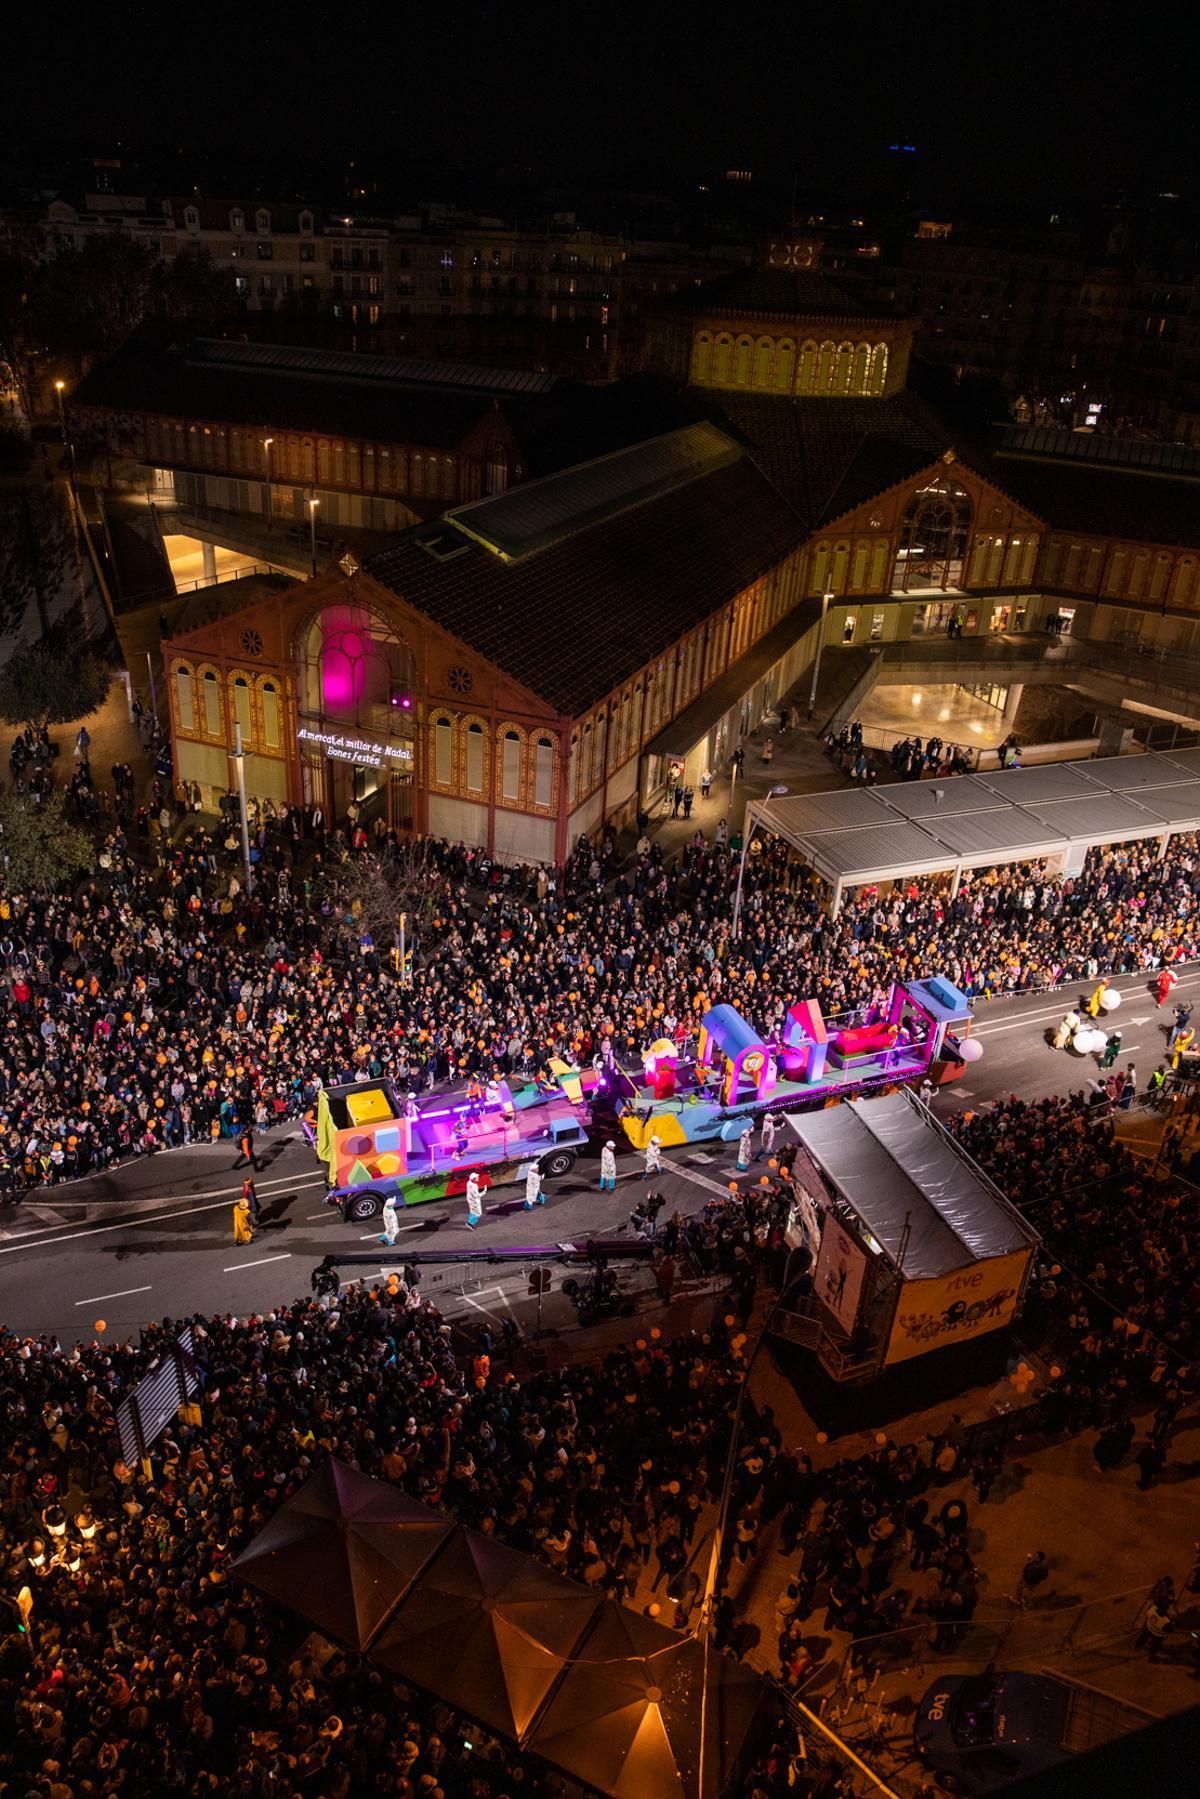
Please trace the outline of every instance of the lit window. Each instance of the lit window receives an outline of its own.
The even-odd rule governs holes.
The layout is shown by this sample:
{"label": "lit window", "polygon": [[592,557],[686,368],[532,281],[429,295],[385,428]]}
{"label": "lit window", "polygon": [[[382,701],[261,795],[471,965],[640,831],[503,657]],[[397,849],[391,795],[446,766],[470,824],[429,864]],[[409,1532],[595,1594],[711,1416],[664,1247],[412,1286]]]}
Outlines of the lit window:
{"label": "lit window", "polygon": [[505,734],[503,741],[502,796],[505,800],[515,802],[520,798],[520,739],[516,732],[510,731]]}
{"label": "lit window", "polygon": [[181,665],[176,672],[176,683],[177,701],[180,729],[187,732],[194,731],[195,724],[192,679],[190,668]]}

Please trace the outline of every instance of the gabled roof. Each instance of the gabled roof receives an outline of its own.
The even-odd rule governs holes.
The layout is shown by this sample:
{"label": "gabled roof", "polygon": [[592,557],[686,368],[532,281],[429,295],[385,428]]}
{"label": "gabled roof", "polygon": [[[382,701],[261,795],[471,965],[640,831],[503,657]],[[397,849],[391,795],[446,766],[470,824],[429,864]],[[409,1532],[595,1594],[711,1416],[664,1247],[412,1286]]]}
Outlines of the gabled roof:
{"label": "gabled roof", "polygon": [[[780,563],[805,537],[800,522],[749,458],[738,453],[665,492],[655,492],[598,521],[553,535],[543,546],[509,563],[446,521],[408,531],[392,547],[364,563],[365,572],[553,706],[560,714],[576,718],[705,618]],[[573,474],[555,478],[570,484]]]}
{"label": "gabled roof", "polygon": [[746,445],[763,471],[811,529],[850,511],[881,492],[920,473],[950,447],[950,433],[935,431],[904,399],[798,399],[693,389],[694,403]]}
{"label": "gabled roof", "polygon": [[1063,465],[1006,454],[990,460],[998,482],[1024,505],[1055,528],[1106,538],[1124,539],[1192,549],[1200,548],[1200,482],[1123,470],[1112,470],[1077,464]]}

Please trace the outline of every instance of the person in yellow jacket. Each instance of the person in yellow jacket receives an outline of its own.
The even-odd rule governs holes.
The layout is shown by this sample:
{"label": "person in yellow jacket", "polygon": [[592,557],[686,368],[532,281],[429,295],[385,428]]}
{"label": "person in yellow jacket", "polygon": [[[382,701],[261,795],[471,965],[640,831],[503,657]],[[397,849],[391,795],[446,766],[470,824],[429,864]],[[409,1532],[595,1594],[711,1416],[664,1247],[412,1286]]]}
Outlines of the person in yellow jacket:
{"label": "person in yellow jacket", "polygon": [[1172,1069],[1177,1071],[1182,1057],[1188,1050],[1195,1036],[1195,1031],[1191,1028],[1176,1037],[1171,1053]]}
{"label": "person in yellow jacket", "polygon": [[1101,979],[1088,1000],[1086,1006],[1087,1013],[1094,1020],[1098,1018],[1102,1008],[1103,999],[1109,985],[1108,979]]}
{"label": "person in yellow jacket", "polygon": [[240,1197],[233,1207],[233,1229],[235,1246],[249,1245],[254,1239],[254,1228],[251,1208],[247,1199]]}

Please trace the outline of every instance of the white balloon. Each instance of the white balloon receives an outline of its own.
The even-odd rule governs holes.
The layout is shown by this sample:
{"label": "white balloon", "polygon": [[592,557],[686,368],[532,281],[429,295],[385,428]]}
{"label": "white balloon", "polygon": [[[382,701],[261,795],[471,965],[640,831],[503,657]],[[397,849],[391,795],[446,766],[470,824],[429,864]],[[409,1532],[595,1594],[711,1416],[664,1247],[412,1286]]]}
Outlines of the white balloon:
{"label": "white balloon", "polygon": [[964,1060],[969,1063],[979,1062],[984,1053],[984,1046],[977,1038],[967,1038],[960,1043],[959,1052]]}
{"label": "white balloon", "polygon": [[1093,1029],[1077,1033],[1074,1042],[1075,1048],[1085,1055],[1099,1052],[1105,1047],[1106,1037],[1103,1031]]}
{"label": "white balloon", "polygon": [[1122,1003],[1122,996],[1119,990],[1110,988],[1105,991],[1101,1001],[1102,1008],[1106,1013],[1116,1011]]}

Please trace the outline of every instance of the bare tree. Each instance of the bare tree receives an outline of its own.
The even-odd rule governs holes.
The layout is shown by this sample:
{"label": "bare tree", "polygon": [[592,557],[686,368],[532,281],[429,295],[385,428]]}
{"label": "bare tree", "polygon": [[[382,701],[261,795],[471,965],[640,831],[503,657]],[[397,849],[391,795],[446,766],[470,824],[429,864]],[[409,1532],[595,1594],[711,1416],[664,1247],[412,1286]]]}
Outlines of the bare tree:
{"label": "bare tree", "polygon": [[416,939],[433,918],[443,877],[431,858],[427,839],[411,839],[401,843],[392,855],[383,857],[372,853],[348,856],[326,879],[326,891],[341,909],[352,915],[358,934],[370,936],[377,946],[388,946],[406,960]]}

